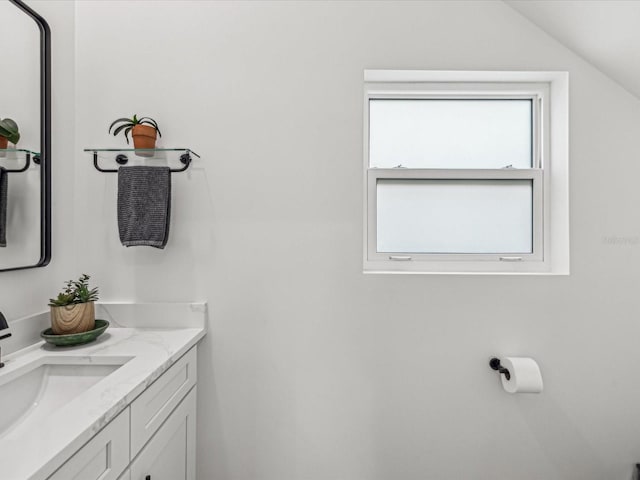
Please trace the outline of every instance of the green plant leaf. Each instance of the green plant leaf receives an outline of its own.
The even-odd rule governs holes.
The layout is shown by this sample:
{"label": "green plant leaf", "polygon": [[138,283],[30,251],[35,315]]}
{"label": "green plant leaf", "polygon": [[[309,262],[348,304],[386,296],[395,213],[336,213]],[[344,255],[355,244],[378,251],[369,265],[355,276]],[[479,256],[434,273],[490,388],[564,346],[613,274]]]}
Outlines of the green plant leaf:
{"label": "green plant leaf", "polygon": [[12,144],[17,144],[20,138],[20,134],[16,122],[9,118],[4,119],[0,121],[0,135],[8,139]]}
{"label": "green plant leaf", "polygon": [[90,275],[84,274],[76,281],[70,280],[66,282],[64,290],[55,298],[51,298],[49,305],[52,306],[62,306],[81,303],[85,303],[98,300],[98,288],[89,289],[89,283]]}
{"label": "green plant leaf", "polygon": [[10,142],[14,144],[17,144],[20,138],[20,134],[16,132],[16,133],[8,137],[7,137]]}
{"label": "green plant leaf", "polygon": [[109,126],[109,128],[108,132],[111,133],[111,129],[118,123],[123,122],[132,122],[132,120],[128,118],[124,117],[117,119]]}
{"label": "green plant leaf", "polygon": [[7,130],[18,133],[19,129],[17,123],[13,120],[9,118],[6,118],[0,121],[0,122]]}
{"label": "green plant leaf", "polygon": [[144,123],[143,122],[151,125],[155,127],[157,127],[157,123],[153,118],[149,117],[142,117],[138,120],[140,124],[141,123]]}
{"label": "green plant leaf", "polygon": [[133,127],[134,126],[131,126],[127,128],[124,133],[126,139],[128,145],[129,143],[129,138],[128,136],[131,131]]}
{"label": "green plant leaf", "polygon": [[158,134],[161,138],[162,135],[159,128],[157,123],[153,118],[149,117],[143,117],[139,119],[139,123],[142,124],[147,124],[155,128],[158,133]]}
{"label": "green plant leaf", "polygon": [[115,129],[113,135],[116,136],[123,130],[129,127],[131,127],[132,124],[131,123],[128,123],[121,125]]}
{"label": "green plant leaf", "polygon": [[52,306],[62,306],[69,305],[73,303],[74,303],[74,299],[75,295],[72,293],[69,294],[61,293],[55,298],[51,299],[49,305]]}
{"label": "green plant leaf", "polygon": [[18,133],[18,128],[16,123],[12,120],[8,118],[6,119],[0,120],[0,129],[7,135],[3,134],[3,136],[7,136],[13,134]]}

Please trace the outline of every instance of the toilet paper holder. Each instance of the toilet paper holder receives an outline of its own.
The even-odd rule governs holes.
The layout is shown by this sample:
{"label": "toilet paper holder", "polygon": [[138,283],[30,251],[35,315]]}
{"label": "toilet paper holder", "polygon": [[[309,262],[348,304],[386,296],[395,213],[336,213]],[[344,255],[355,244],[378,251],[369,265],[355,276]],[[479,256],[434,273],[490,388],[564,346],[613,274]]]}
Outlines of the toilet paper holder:
{"label": "toilet paper holder", "polygon": [[501,374],[505,375],[506,380],[510,380],[511,376],[511,375],[508,369],[503,367],[499,358],[494,357],[490,360],[489,364],[492,369],[497,371]]}

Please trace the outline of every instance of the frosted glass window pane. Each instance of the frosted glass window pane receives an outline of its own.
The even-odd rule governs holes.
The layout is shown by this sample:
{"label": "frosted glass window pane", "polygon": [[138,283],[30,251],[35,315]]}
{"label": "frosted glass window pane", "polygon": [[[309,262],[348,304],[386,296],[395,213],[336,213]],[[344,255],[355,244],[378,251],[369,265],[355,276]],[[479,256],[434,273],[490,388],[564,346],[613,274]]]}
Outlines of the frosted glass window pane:
{"label": "frosted glass window pane", "polygon": [[510,164],[515,168],[532,168],[532,100],[498,100],[480,99],[472,100],[450,99],[370,99],[369,122],[369,151],[371,167],[392,168],[400,164],[408,168],[502,168]]}
{"label": "frosted glass window pane", "polygon": [[377,180],[377,252],[423,253],[441,253],[445,254],[462,253],[532,253],[533,214],[532,204],[533,182],[528,180]]}

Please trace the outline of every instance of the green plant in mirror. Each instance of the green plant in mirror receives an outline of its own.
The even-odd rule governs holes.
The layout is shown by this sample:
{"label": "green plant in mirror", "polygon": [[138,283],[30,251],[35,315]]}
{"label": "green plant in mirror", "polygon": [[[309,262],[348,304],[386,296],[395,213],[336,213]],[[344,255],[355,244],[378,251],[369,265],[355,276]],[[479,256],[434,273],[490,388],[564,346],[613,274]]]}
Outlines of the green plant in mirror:
{"label": "green plant in mirror", "polygon": [[89,282],[90,276],[86,274],[82,274],[80,278],[76,281],[70,280],[66,282],[64,290],[55,298],[51,298],[50,301],[49,306],[64,306],[68,305],[92,302],[98,300],[98,288],[96,287],[91,289],[89,286]]}
{"label": "green plant in mirror", "polygon": [[136,125],[149,125],[155,129],[160,137],[162,136],[157,123],[155,120],[149,117],[144,117],[138,118],[136,113],[132,118],[127,118],[125,117],[117,119],[110,125],[108,132],[111,133],[113,128],[113,135],[116,136],[123,131],[128,145],[129,143],[129,134]]}
{"label": "green plant in mirror", "polygon": [[9,118],[0,119],[0,135],[8,139],[12,144],[17,144],[20,138],[19,129],[17,123],[13,120]]}

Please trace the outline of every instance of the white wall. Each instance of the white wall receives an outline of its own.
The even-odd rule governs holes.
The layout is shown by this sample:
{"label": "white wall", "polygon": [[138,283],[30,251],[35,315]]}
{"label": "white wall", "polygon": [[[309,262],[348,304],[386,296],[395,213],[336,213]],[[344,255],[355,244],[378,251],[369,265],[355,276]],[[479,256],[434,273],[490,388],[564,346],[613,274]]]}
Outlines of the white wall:
{"label": "white wall", "polygon": [[[640,459],[640,350],[637,343],[640,272],[638,205],[640,102],[501,2],[261,2],[113,1],[76,3],[77,62],[75,167],[75,255],[77,267],[94,274],[105,300],[173,301],[207,299],[211,305],[210,332],[200,353],[198,478],[228,480],[337,479],[629,479],[633,464]],[[365,68],[529,70],[569,70],[571,77],[571,194],[572,274],[568,277],[429,276],[363,275],[361,261],[362,75]],[[165,251],[119,246],[115,213],[116,176],[96,172],[80,148],[123,145],[123,140],[107,136],[107,127],[114,118],[135,113],[153,116],[161,124],[164,146],[188,146],[203,156],[187,174],[175,175],[171,239]],[[543,370],[547,390],[540,396],[509,396],[500,389],[497,376],[486,365],[491,355],[534,355]]]}
{"label": "white wall", "polygon": [[[52,215],[54,224],[52,242],[53,248],[51,264],[47,267],[15,272],[0,272],[0,309],[9,321],[47,309],[48,299],[56,294],[62,284],[62,280],[70,277],[67,269],[71,264],[71,254],[73,247],[73,209],[72,204],[74,140],[74,117],[73,102],[74,80],[74,6],[72,2],[55,0],[29,0],[28,5],[45,18],[52,29],[52,180],[53,202]],[[25,148],[38,149],[38,140],[32,144],[33,128],[26,121],[21,126]],[[22,187],[21,180],[12,175],[9,179],[9,190]],[[10,67],[5,63],[0,70],[15,71],[17,60],[13,60]],[[38,58],[39,52],[37,41],[28,64]],[[33,93],[33,85],[30,79],[19,85]],[[31,261],[22,264],[35,263],[40,253],[29,257]],[[34,37],[38,38],[38,30],[33,21],[29,20],[34,26]],[[37,167],[32,167],[30,173],[17,175],[32,175]],[[16,195],[22,194],[14,191]]]}

